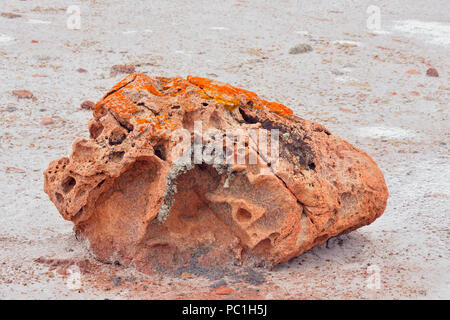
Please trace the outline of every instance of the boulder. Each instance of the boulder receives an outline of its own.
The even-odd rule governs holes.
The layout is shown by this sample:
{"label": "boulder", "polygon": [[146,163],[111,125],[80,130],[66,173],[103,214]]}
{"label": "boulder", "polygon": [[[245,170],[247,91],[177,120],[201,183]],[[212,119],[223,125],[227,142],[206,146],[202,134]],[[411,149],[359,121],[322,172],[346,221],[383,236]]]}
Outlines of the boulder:
{"label": "boulder", "polygon": [[383,175],[373,160],[364,152],[332,134],[322,125],[300,118],[284,105],[264,100],[252,92],[200,77],[175,78],[153,77],[140,73],[129,75],[110,90],[93,108],[93,117],[89,123],[90,139],[80,138],[74,141],[72,155],[51,162],[44,174],[45,182],[44,189],[64,219],[73,221],[76,238],[87,241],[92,252],[102,261],[132,266],[144,272],[175,271],[188,265],[210,268],[227,265],[273,266],[297,256],[331,238],[369,224],[385,211],[388,194]]}

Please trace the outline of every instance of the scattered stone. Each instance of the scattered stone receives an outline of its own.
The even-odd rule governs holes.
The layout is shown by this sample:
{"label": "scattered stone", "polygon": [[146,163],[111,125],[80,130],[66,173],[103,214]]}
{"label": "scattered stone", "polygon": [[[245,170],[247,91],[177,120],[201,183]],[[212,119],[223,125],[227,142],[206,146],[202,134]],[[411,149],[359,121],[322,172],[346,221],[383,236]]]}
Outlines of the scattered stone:
{"label": "scattered stone", "polygon": [[136,278],[133,276],[129,276],[125,278],[124,281],[127,282],[135,282]]}
{"label": "scattered stone", "polygon": [[311,45],[302,43],[303,44],[299,44],[293,47],[289,50],[289,54],[299,54],[313,51],[313,49]]}
{"label": "scattered stone", "polygon": [[222,280],[219,281],[211,285],[210,287],[216,289],[220,287],[228,285],[227,284],[227,282],[226,281],[222,279]]}
{"label": "scattered stone", "polygon": [[87,73],[88,71],[86,69],[82,68],[78,68],[76,71],[80,73]]}
{"label": "scattered stone", "polygon": [[430,77],[439,77],[439,75],[438,71],[434,68],[430,68],[426,71],[426,75]]}
{"label": "scattered stone", "polygon": [[45,125],[49,125],[54,124],[54,120],[51,118],[44,118],[41,120],[41,124],[47,126]]}
{"label": "scattered stone", "polygon": [[81,108],[84,109],[88,110],[92,110],[93,106],[94,108],[95,103],[89,100],[87,100],[81,103]]}
{"label": "scattered stone", "polygon": [[7,107],[5,110],[5,111],[10,112],[14,112],[18,110],[16,107],[9,106],[11,107]]}
{"label": "scattered stone", "polygon": [[218,288],[213,291],[213,294],[220,295],[230,295],[233,291],[234,290],[225,285]]}
{"label": "scattered stone", "polygon": [[18,98],[21,99],[29,99],[33,98],[33,93],[27,90],[15,90],[11,93],[14,95]]}
{"label": "scattered stone", "polygon": [[63,268],[59,268],[61,269],[57,269],[56,272],[57,273],[61,275],[66,275],[67,273],[67,269]]}
{"label": "scattered stone", "polygon": [[[264,100],[254,93],[214,80],[190,76],[183,78],[151,77],[141,72],[128,76],[113,87],[93,108],[93,117],[89,123],[90,137],[74,140],[72,155],[51,162],[44,174],[44,190],[64,218],[73,222],[77,239],[86,239],[97,259],[104,262],[119,261],[147,274],[157,271],[175,274],[187,266],[192,274],[216,273],[230,266],[239,266],[243,270],[252,266],[269,267],[291,259],[331,238],[369,224],[382,215],[386,205],[388,194],[383,175],[373,160],[364,152],[332,134],[323,125],[300,118],[284,105]],[[212,130],[223,136],[221,150],[235,150],[234,141],[249,141],[243,150],[246,159],[255,158],[257,163],[213,163],[204,158],[199,162],[184,162],[174,134],[183,130],[188,142],[196,141],[208,146],[207,134]],[[278,128],[280,137],[277,161],[257,148],[254,142],[247,139],[249,130],[258,128],[269,137]],[[242,279],[252,284],[264,281],[262,276],[249,278],[250,271]],[[231,140],[223,134],[232,131],[238,136]],[[196,121],[202,122],[202,129],[193,129]]]}
{"label": "scattered stone", "polygon": [[337,76],[340,76],[344,75],[344,72],[341,71],[336,69],[334,69],[330,72],[333,74]]}
{"label": "scattered stone", "polygon": [[181,277],[186,279],[190,278],[194,278],[194,275],[190,273],[186,272],[182,272]]}
{"label": "scattered stone", "polygon": [[336,44],[338,48],[343,49],[348,49],[355,48],[361,46],[361,43],[359,42],[347,40],[337,40],[333,43]]}
{"label": "scattered stone", "polygon": [[414,75],[416,75],[420,74],[420,72],[416,70],[412,69],[408,70],[407,69],[406,74]]}
{"label": "scattered stone", "polygon": [[256,270],[252,268],[246,268],[244,273],[237,277],[237,278],[250,284],[258,286],[266,282],[265,278],[263,273]]}
{"label": "scattered stone", "polygon": [[19,14],[8,12],[2,12],[1,15],[3,17],[10,19],[18,18],[22,16]]}
{"label": "scattered stone", "polygon": [[116,287],[121,286],[121,277],[111,277],[108,279],[112,281],[114,286]]}
{"label": "scattered stone", "polygon": [[352,112],[352,110],[348,108],[340,107],[339,106],[339,110],[343,112],[350,113]]}
{"label": "scattered stone", "polygon": [[115,65],[111,67],[110,77],[115,77],[116,75],[123,74],[130,74],[135,72],[135,66],[133,65]]}
{"label": "scattered stone", "polygon": [[22,169],[10,166],[9,166],[7,167],[6,168],[6,173],[14,172],[21,173],[26,173],[26,171]]}
{"label": "scattered stone", "polygon": [[346,84],[350,86],[361,87],[370,87],[370,84],[367,82],[352,81],[348,81]]}

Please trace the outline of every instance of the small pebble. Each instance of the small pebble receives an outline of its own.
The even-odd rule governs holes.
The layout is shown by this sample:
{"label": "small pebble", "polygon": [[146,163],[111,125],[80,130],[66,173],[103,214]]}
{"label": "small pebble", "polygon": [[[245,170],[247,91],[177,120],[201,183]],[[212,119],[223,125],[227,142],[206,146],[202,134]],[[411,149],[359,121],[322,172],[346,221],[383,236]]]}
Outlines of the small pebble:
{"label": "small pebble", "polygon": [[113,282],[114,286],[121,286],[121,277],[110,277],[109,280],[111,280]]}
{"label": "small pebble", "polygon": [[15,90],[11,93],[20,99],[29,99],[33,98],[33,93],[27,90]]}
{"label": "small pebble", "polygon": [[226,286],[222,286],[213,291],[214,294],[219,295],[228,295],[232,293],[233,291],[230,287]]}
{"label": "small pebble", "polygon": [[416,74],[420,74],[420,72],[416,70],[412,69],[409,70],[408,71],[407,69],[406,74],[412,74],[410,75]]}
{"label": "small pebble", "polygon": [[439,77],[439,75],[438,71],[434,68],[430,68],[426,71],[426,75],[430,77]]}
{"label": "small pebble", "polygon": [[194,275],[190,273],[186,272],[183,272],[181,275],[182,278],[187,279],[194,278]]}
{"label": "small pebble", "polygon": [[21,15],[19,14],[8,12],[4,12],[0,14],[2,15],[0,16],[10,19],[12,19],[21,17]]}
{"label": "small pebble", "polygon": [[14,112],[18,110],[16,107],[7,107],[6,110],[8,112]]}
{"label": "small pebble", "polygon": [[92,108],[95,104],[95,103],[89,100],[87,100],[81,103],[81,108],[87,110],[91,110]]}
{"label": "small pebble", "polygon": [[297,54],[309,52],[313,51],[313,49],[311,45],[307,44],[299,44],[293,47],[289,50],[289,54]]}
{"label": "small pebble", "polygon": [[227,284],[227,282],[226,281],[222,279],[222,280],[219,281],[215,283],[210,286],[211,288],[215,288],[215,289],[220,287],[228,285]]}
{"label": "small pebble", "polygon": [[61,275],[66,275],[67,274],[67,270],[63,269],[57,269],[56,272],[57,273]]}
{"label": "small pebble", "polygon": [[344,72],[340,71],[335,69],[335,70],[330,71],[333,72],[331,73],[337,76],[341,76],[344,75]]}
{"label": "small pebble", "polygon": [[41,120],[41,124],[47,126],[45,125],[49,125],[54,124],[54,120],[51,118],[44,118]]}

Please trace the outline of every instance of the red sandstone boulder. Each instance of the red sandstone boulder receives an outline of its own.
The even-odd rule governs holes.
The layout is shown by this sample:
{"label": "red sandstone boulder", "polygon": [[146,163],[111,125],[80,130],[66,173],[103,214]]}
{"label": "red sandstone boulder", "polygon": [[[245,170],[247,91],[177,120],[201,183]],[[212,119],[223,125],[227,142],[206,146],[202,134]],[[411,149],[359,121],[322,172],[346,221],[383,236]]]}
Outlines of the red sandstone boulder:
{"label": "red sandstone boulder", "polygon": [[367,154],[332,134],[322,125],[299,118],[283,105],[261,99],[254,93],[215,81],[197,77],[179,78],[150,77],[144,74],[131,74],[111,89],[93,108],[94,117],[89,123],[90,139],[76,139],[70,157],[52,161],[45,173],[45,191],[65,219],[73,222],[78,239],[87,239],[94,254],[103,261],[132,265],[145,272],[176,270],[192,262],[205,268],[228,264],[274,265],[293,258],[333,237],[371,223],[382,214],[385,209],[388,193],[383,176],[376,164]]}

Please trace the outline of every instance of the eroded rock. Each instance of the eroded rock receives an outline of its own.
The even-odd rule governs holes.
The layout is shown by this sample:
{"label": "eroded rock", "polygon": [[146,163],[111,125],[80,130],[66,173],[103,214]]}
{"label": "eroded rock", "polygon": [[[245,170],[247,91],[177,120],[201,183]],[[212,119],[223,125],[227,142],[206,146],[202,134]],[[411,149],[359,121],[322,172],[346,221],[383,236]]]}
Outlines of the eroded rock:
{"label": "eroded rock", "polygon": [[[112,88],[93,108],[93,118],[89,123],[90,139],[76,139],[70,157],[52,161],[45,173],[45,191],[65,219],[72,221],[78,239],[87,239],[92,251],[102,261],[134,266],[143,272],[187,270],[191,273],[229,264],[260,265],[272,266],[295,257],[330,238],[371,223],[384,212],[388,195],[383,176],[376,164],[367,154],[332,134],[322,125],[299,118],[283,105],[261,99],[254,93],[212,80],[197,77],[179,78],[150,77],[136,72],[128,76]],[[212,162],[206,151],[211,142],[220,143],[225,161]],[[267,149],[277,146],[273,137],[279,136],[278,152],[269,154],[260,148],[265,134],[269,141]],[[236,162],[235,154],[245,154],[244,163]],[[264,133],[257,138],[249,132]],[[219,156],[220,148],[209,155]],[[197,151],[201,154],[200,161],[196,161]]]}

